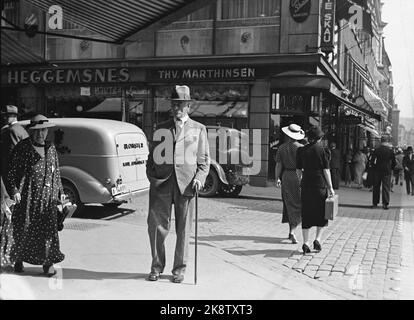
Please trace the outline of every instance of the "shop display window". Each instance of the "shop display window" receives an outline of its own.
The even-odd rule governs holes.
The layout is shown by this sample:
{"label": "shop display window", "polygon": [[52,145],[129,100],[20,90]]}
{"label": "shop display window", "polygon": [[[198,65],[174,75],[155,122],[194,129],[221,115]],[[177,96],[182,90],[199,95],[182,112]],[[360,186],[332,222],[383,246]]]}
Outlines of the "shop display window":
{"label": "shop display window", "polygon": [[[196,85],[191,87],[191,95],[194,100],[191,105],[191,109],[189,113],[191,118],[206,125],[217,125],[231,127],[239,129],[247,128],[249,85]],[[154,106],[155,124],[158,124],[171,118],[170,109],[171,102],[168,98],[171,96],[172,86],[161,86],[156,88],[155,93]]]}

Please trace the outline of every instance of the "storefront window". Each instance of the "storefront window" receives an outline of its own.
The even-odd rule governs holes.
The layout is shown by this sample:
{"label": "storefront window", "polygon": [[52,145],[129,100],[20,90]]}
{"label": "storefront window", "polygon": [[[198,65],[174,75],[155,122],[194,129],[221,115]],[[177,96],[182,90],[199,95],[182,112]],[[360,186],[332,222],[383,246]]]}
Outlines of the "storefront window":
{"label": "storefront window", "polygon": [[[191,95],[194,100],[189,113],[191,118],[206,125],[215,125],[230,127],[240,129],[247,128],[248,104],[248,93],[249,89],[248,85],[197,85],[191,87]],[[156,88],[155,93],[155,104],[154,108],[155,114],[155,123],[158,124],[171,118],[170,109],[170,102],[168,99],[171,95],[172,86],[161,86]]]}
{"label": "storefront window", "polygon": [[228,0],[223,2],[222,11],[222,19],[237,19],[250,18],[263,17],[280,16],[280,0]]}

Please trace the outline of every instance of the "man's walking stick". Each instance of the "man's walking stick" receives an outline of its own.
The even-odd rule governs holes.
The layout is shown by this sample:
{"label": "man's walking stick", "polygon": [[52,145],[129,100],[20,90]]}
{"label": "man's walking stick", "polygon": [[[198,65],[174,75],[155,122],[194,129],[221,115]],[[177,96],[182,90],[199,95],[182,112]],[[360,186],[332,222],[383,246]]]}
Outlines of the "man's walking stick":
{"label": "man's walking stick", "polygon": [[195,199],[195,251],[194,270],[194,283],[196,286],[197,282],[197,255],[198,229],[198,189],[196,186]]}

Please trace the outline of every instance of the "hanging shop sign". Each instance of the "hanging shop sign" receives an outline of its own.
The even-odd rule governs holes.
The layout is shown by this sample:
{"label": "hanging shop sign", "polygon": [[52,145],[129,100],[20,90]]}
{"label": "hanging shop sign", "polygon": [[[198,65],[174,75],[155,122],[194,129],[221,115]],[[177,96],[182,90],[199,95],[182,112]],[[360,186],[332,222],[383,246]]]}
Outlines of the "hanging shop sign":
{"label": "hanging shop sign", "polygon": [[158,69],[148,71],[147,81],[175,81],[179,80],[184,81],[208,81],[215,80],[213,81],[222,80],[251,80],[255,79],[256,75],[256,69],[252,67],[241,67],[219,68],[196,68],[174,69]]}
{"label": "hanging shop sign", "polygon": [[322,0],[321,5],[321,43],[320,47],[321,51],[326,53],[333,52],[334,46],[334,36],[335,18],[335,14],[336,0]]}
{"label": "hanging shop sign", "polygon": [[111,83],[126,82],[130,81],[129,68],[99,68],[95,69],[89,68],[84,69],[57,69],[35,70],[9,70],[7,74],[7,84],[12,85],[23,84],[21,85],[30,84],[74,84],[81,83],[79,84],[96,83]]}
{"label": "hanging shop sign", "polygon": [[311,0],[291,0],[290,3],[290,13],[293,20],[299,23],[303,22],[309,17],[311,8]]}

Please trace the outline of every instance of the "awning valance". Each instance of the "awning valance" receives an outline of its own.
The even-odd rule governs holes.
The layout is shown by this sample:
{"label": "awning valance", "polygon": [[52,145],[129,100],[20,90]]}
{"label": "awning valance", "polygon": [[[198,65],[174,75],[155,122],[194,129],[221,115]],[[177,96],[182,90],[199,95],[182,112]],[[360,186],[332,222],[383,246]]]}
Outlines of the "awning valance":
{"label": "awning valance", "polygon": [[373,112],[362,108],[343,98],[331,92],[331,94],[335,100],[336,99],[339,103],[343,104],[349,108],[353,109],[354,110],[358,113],[365,115],[374,119],[378,121],[381,121],[381,115],[377,114]]}
{"label": "awning valance", "polygon": [[330,90],[332,82],[330,78],[325,75],[321,75],[313,74],[301,71],[291,71],[282,73],[272,76],[271,81],[271,85],[272,89],[294,89],[301,88],[323,90]]}
{"label": "awning valance", "polygon": [[177,20],[194,11],[212,2],[207,0],[91,0],[25,0],[46,12],[47,12],[52,5],[57,5],[61,6],[63,13],[63,19],[69,21],[86,28],[91,31],[104,36],[108,39],[118,43],[121,43],[138,32],[154,27],[158,28]]}
{"label": "awning valance", "polygon": [[381,138],[381,136],[377,130],[372,128],[369,126],[361,124],[358,125],[358,126],[369,132],[376,138]]}
{"label": "awning valance", "polygon": [[386,116],[388,116],[388,109],[385,104],[382,98],[381,98],[371,90],[368,86],[364,85],[364,98],[374,111],[378,112]]}
{"label": "awning valance", "polygon": [[46,62],[42,57],[33,53],[31,49],[21,43],[16,39],[2,30],[1,33],[1,65],[4,66],[14,65],[35,64],[40,64]]}

